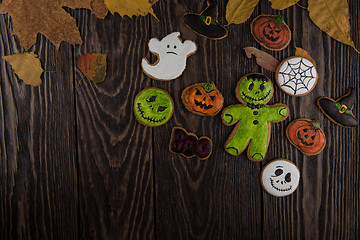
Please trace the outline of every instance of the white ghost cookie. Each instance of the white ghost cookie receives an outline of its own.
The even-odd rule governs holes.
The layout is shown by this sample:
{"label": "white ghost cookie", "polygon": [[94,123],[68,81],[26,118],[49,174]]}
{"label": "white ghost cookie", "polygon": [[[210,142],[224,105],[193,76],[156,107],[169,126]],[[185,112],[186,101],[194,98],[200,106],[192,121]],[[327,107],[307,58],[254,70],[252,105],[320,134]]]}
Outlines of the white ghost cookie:
{"label": "white ghost cookie", "polygon": [[165,37],[161,40],[154,38],[150,40],[148,45],[151,52],[158,56],[158,60],[154,64],[150,64],[146,58],[143,58],[141,63],[143,70],[145,74],[152,78],[159,80],[172,80],[178,78],[183,72],[185,70],[187,57],[195,53],[197,48],[195,43],[189,40],[182,42],[180,38],[179,39],[180,33],[178,32],[173,32]]}
{"label": "white ghost cookie", "polygon": [[272,161],[265,166],[262,171],[261,176],[261,183],[264,189],[270,194],[277,197],[280,197],[289,195],[295,191],[299,184],[300,176],[300,172],[296,165],[292,162],[288,160],[284,159],[278,159]]}

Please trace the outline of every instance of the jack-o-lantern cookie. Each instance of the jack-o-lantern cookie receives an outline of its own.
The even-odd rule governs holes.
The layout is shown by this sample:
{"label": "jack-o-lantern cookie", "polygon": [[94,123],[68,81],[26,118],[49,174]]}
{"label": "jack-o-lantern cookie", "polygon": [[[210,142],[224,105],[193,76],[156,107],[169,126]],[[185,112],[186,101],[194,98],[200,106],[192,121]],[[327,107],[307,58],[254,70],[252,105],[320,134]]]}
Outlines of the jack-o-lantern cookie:
{"label": "jack-o-lantern cookie", "polygon": [[273,95],[274,89],[270,79],[264,75],[259,73],[254,73],[243,76],[237,84],[236,95],[239,101],[245,105],[233,105],[225,108],[222,114],[223,123],[230,126],[231,125],[237,124],[225,144],[226,151],[232,155],[238,155],[248,148],[247,155],[250,160],[257,161],[261,161],[265,158],[270,138],[271,127],[271,123],[279,122],[285,120],[288,115],[288,107],[283,104],[268,105],[265,103],[269,102]]}
{"label": "jack-o-lantern cookie", "polygon": [[195,32],[201,36],[203,36],[215,40],[221,39],[227,36],[228,32],[224,27],[219,24],[217,20],[218,10],[217,4],[213,1],[208,1],[208,7],[203,11],[199,14],[193,13],[188,13],[184,15],[183,19],[185,24]]}
{"label": "jack-o-lantern cookie", "polygon": [[214,116],[222,109],[224,100],[222,95],[218,89],[216,88],[214,83],[210,82],[206,83],[203,83],[192,85],[183,90],[181,97],[183,103],[188,110],[194,113],[205,116]]}
{"label": "jack-o-lantern cookie", "polygon": [[284,21],[282,16],[268,15],[261,15],[256,17],[251,24],[251,32],[257,42],[258,42],[264,47],[271,50],[277,50],[275,51],[281,50],[287,47],[291,39],[291,32],[289,28]]}
{"label": "jack-o-lantern cookie", "polygon": [[188,158],[194,157],[195,156],[202,160],[207,159],[211,155],[212,149],[212,142],[210,138],[203,136],[199,138],[193,133],[188,133],[185,129],[178,127],[174,127],[172,130],[171,138],[169,146],[169,150],[174,153],[183,155]]}
{"label": "jack-o-lantern cookie", "polygon": [[134,112],[137,119],[140,123],[146,126],[153,127],[162,125],[166,123],[170,119],[173,114],[174,108],[174,104],[172,99],[170,95],[164,90],[154,87],[150,87],[152,88],[147,88],[143,90],[135,96],[134,107]]}
{"label": "jack-o-lantern cookie", "polygon": [[299,184],[300,178],[300,172],[296,165],[292,162],[288,160],[284,159],[278,159],[270,162],[263,168],[261,175],[261,183],[265,191],[274,196],[279,197],[286,196],[292,194],[297,188]]}
{"label": "jack-o-lantern cookie", "polygon": [[293,121],[289,124],[286,130],[286,134],[289,141],[305,155],[315,155],[320,153],[324,149],[326,142],[325,134],[320,127],[320,123],[316,120],[312,120],[304,118],[300,118]]}
{"label": "jack-o-lantern cookie", "polygon": [[307,94],[312,91],[315,86],[317,82],[318,76],[316,69],[313,63],[309,60],[303,57],[294,56],[286,59],[281,62],[277,68],[275,75],[278,86],[287,94],[293,96],[302,96]]}
{"label": "jack-o-lantern cookie", "polygon": [[337,100],[331,98],[325,97],[320,97],[317,102],[317,104],[320,109],[325,115],[328,118],[333,122],[341,126],[346,127],[354,127],[358,126],[358,121],[355,117],[352,111],[354,107],[356,95],[352,88],[349,88],[348,92]]}
{"label": "jack-o-lantern cookie", "polygon": [[183,72],[185,70],[186,66],[187,57],[195,53],[197,49],[196,45],[193,41],[187,40],[183,42],[181,41],[179,32],[173,32],[165,37],[161,40],[154,38],[150,40],[148,45],[151,52],[158,56],[158,60],[154,64],[150,64],[146,58],[143,58],[141,65],[145,74],[154,79],[159,80],[170,80],[178,78]]}

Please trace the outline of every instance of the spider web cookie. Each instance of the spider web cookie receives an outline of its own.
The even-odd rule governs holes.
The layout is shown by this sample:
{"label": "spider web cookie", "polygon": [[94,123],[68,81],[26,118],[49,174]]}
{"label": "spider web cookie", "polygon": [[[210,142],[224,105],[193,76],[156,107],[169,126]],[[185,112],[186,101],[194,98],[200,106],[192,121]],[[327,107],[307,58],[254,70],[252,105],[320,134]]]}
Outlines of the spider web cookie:
{"label": "spider web cookie", "polygon": [[316,69],[313,63],[309,60],[303,57],[290,57],[281,62],[278,67],[276,73],[276,77],[277,83],[282,90],[289,95],[296,96],[302,96],[308,94],[315,86],[317,82],[318,76]]}

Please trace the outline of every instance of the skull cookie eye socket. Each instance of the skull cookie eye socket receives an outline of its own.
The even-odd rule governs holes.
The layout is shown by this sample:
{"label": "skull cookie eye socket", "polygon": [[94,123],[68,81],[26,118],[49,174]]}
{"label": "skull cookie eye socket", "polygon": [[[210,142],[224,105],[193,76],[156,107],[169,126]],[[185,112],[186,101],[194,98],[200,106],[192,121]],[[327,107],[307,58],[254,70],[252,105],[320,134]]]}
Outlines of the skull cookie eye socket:
{"label": "skull cookie eye socket", "polygon": [[254,87],[254,85],[252,81],[248,88],[251,92]]}
{"label": "skull cookie eye socket", "polygon": [[283,172],[283,170],[282,169],[278,169],[275,171],[275,175],[278,176],[282,174]]}
{"label": "skull cookie eye socket", "polygon": [[155,101],[157,96],[152,96],[145,101],[149,102],[154,102]]}
{"label": "skull cookie eye socket", "polygon": [[287,173],[285,177],[286,182],[291,182],[291,173]]}
{"label": "skull cookie eye socket", "polygon": [[166,110],[167,108],[168,107],[159,106],[157,110],[157,112],[162,112]]}
{"label": "skull cookie eye socket", "polygon": [[197,89],[195,94],[198,95],[202,95],[202,93],[198,90]]}

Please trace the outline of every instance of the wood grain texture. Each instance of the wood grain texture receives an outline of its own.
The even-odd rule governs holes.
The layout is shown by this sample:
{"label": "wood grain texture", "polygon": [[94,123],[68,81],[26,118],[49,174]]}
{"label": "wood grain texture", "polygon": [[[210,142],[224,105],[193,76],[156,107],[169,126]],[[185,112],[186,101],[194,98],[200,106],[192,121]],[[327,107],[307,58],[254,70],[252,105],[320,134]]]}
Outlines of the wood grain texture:
{"label": "wood grain texture", "polygon": [[[39,54],[44,70],[57,72],[44,72],[42,85],[38,87],[25,86],[14,74],[9,64],[0,59],[0,239],[265,239],[360,239],[360,206],[359,127],[347,129],[330,122],[315,105],[319,96],[337,98],[346,93],[349,86],[354,87],[357,95],[354,113],[359,120],[359,96],[360,56],[353,49],[330,38],[312,23],[306,10],[296,6],[280,11],[272,10],[268,1],[260,1],[251,17],[244,24],[227,26],[229,36],[217,42],[198,36],[183,23],[182,16],[188,12],[201,12],[206,6],[206,1],[160,0],[152,7],[159,21],[150,16],[128,18],[110,14],[103,20],[98,19],[88,10],[66,10],[76,19],[84,44],[73,46],[63,42],[58,52],[50,42],[40,35],[38,44],[32,49]],[[235,158],[224,151],[224,144],[234,127],[222,124],[220,114],[214,117],[203,117],[189,112],[181,102],[181,91],[191,84],[213,81],[224,97],[224,107],[238,103],[235,94],[236,85],[241,76],[251,72],[261,72],[273,80],[275,92],[269,104],[280,102],[287,104],[290,110],[289,117],[283,122],[272,124],[272,133],[267,155],[263,162],[250,162],[244,153]],[[276,86],[274,73],[260,68],[253,59],[247,59],[243,47],[254,46],[281,60],[294,55],[296,46],[305,49],[316,62],[320,79],[311,94],[301,97],[288,96]],[[193,40],[199,46],[195,55],[189,57],[186,70],[178,79],[166,82],[149,79],[143,72],[140,64],[143,57],[155,62],[156,56],[150,53],[147,44],[152,37],[161,38],[175,31],[179,31],[183,40]],[[132,104],[137,93],[152,85],[167,90],[173,98],[175,106],[174,116],[164,126],[148,128],[135,121]],[[286,158],[296,163],[302,173],[299,188],[291,196],[280,198],[272,197],[260,188],[260,171],[265,164],[276,158]],[[262,48],[250,34],[250,23],[258,14],[282,14],[292,31],[292,40],[286,49],[276,52]],[[327,139],[325,150],[317,156],[305,156],[286,139],[285,128],[293,120],[302,117],[319,120]],[[173,126],[179,126],[199,136],[209,136],[214,143],[212,156],[206,160],[190,159],[171,153],[168,149],[171,131]],[[92,52],[107,53],[108,67],[107,76],[104,82],[94,85],[76,67],[76,61],[81,55]],[[17,37],[11,37],[11,23],[8,15],[0,15],[0,56],[21,52]],[[360,1],[349,0],[352,37],[356,46],[360,48]],[[217,1],[219,6],[219,22],[225,24],[226,1]]]}
{"label": "wood grain texture", "polygon": [[[43,82],[41,86],[37,87],[28,86],[16,77],[10,65],[1,59],[0,64],[1,79],[0,86],[0,141],[1,167],[0,180],[1,188],[0,193],[1,239],[74,239],[78,237],[78,225],[77,170],[75,154],[76,139],[74,105],[73,74],[72,47],[68,44],[62,44],[58,53],[53,45],[43,37],[38,36],[38,45],[32,48],[39,56],[42,62],[42,66],[45,70],[58,72],[45,72],[42,78]],[[11,32],[7,26],[12,26],[8,16],[0,15],[1,36],[0,45],[0,56],[18,53],[24,50],[19,46],[17,37],[10,37]]]}
{"label": "wood grain texture", "polygon": [[[145,49],[149,35],[148,30],[150,16],[134,18],[122,18],[117,14],[113,15],[109,14],[105,20],[100,20],[86,11],[78,11],[75,15],[82,35],[86,42],[82,45],[75,48],[75,62],[82,55],[89,52],[108,53],[107,59],[108,63],[107,77],[103,83],[94,85],[90,80],[83,79],[76,89],[76,111],[78,142],[80,218],[80,236],[84,239],[150,239],[154,237],[153,198],[153,181],[152,130],[138,123],[133,113],[133,100],[138,92],[149,85],[150,81],[143,75],[140,65],[141,60],[145,53]],[[75,78],[79,81],[83,76],[80,71],[76,70]]]}

